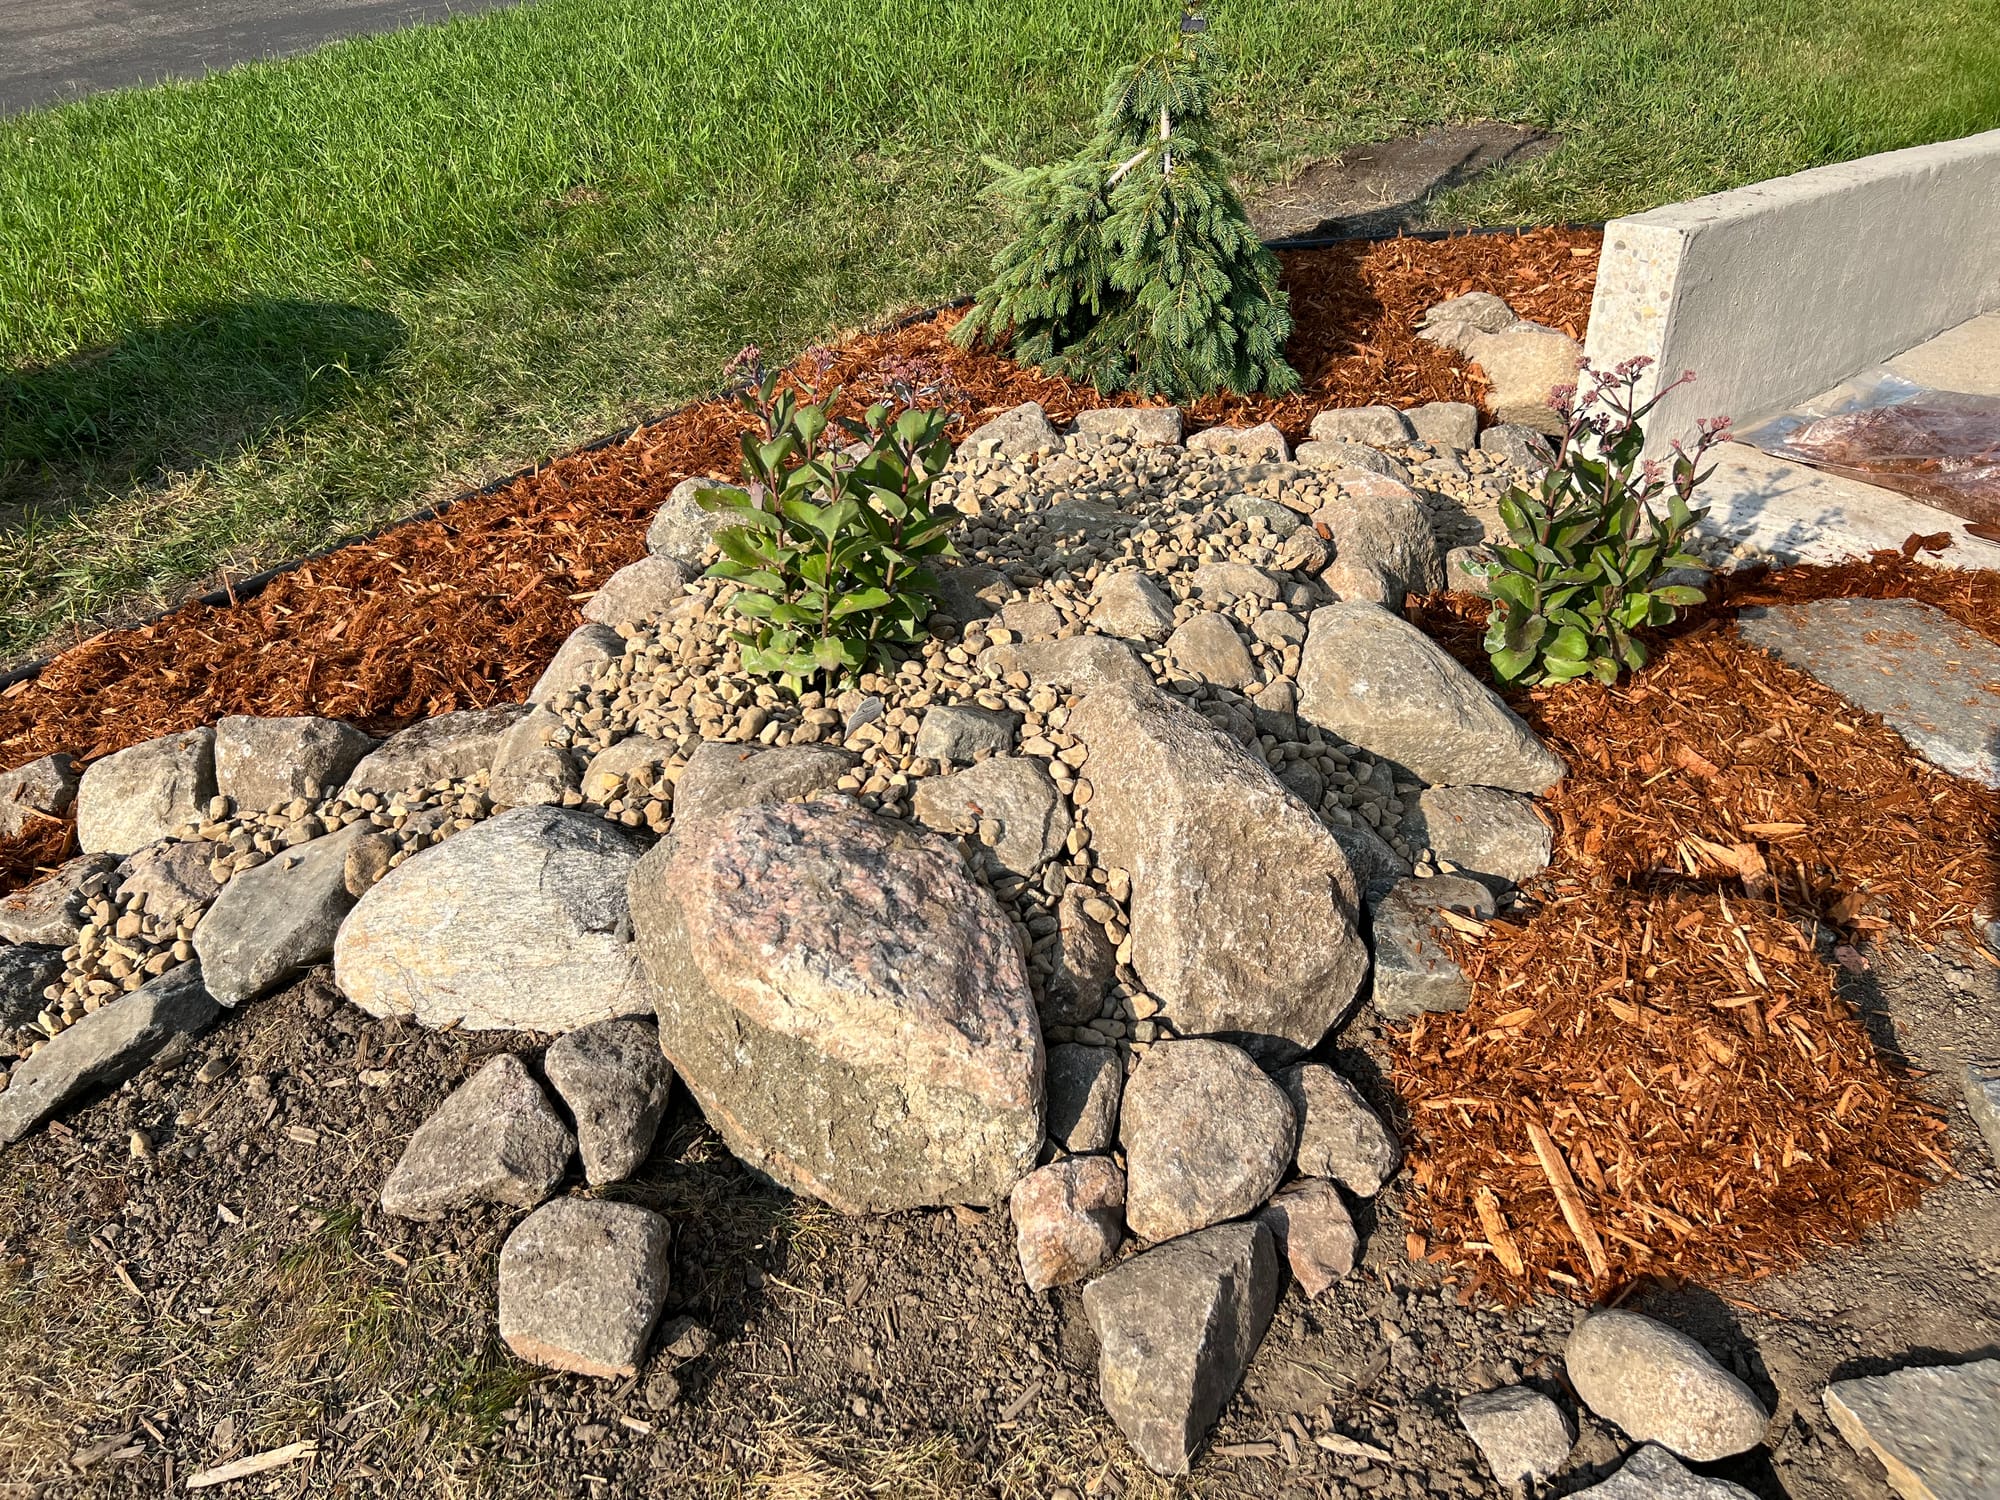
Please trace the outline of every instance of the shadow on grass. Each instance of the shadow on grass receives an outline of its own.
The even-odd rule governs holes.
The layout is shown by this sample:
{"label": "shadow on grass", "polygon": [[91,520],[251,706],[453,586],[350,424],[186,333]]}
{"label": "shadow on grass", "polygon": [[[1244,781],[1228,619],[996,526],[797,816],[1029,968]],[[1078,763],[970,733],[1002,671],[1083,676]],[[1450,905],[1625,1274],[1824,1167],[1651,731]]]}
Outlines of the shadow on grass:
{"label": "shadow on grass", "polygon": [[182,469],[223,461],[260,444],[288,423],[333,410],[384,367],[406,341],[402,322],[380,310],[359,305],[276,298],[223,304],[174,322],[136,330],[113,345],[51,365],[0,372],[0,528],[8,531],[82,512],[95,496],[115,494]]}

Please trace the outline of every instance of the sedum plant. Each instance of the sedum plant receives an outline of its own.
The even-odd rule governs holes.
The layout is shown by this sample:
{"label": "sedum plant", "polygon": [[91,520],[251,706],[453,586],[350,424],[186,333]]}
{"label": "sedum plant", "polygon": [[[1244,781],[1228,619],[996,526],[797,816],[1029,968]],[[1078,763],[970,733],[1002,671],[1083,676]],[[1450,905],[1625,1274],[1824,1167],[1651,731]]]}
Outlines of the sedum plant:
{"label": "sedum plant", "polygon": [[1219,391],[1288,393],[1299,383],[1282,353],[1292,326],[1276,260],[1252,229],[1214,144],[1205,20],[1190,9],[1173,44],[1121,71],[1108,92],[1089,144],[1067,161],[1019,169],[988,158],[996,179],[991,193],[1018,226],[1018,235],[995,259],[993,278],[953,334],[962,345],[986,335],[1009,342],[1016,358],[1108,393],[1129,390],[1185,402]]}
{"label": "sedum plant", "polygon": [[1671,623],[1678,607],[1702,602],[1700,589],[1660,581],[1671,570],[1702,565],[1683,547],[1702,513],[1690,504],[1709,472],[1700,467],[1707,450],[1727,437],[1728,418],[1703,419],[1691,452],[1676,441],[1670,461],[1642,460],[1644,418],[1668,392],[1694,379],[1690,372],[1640,404],[1635,389],[1650,360],[1639,357],[1604,373],[1583,364],[1578,386],[1555,391],[1551,404],[1565,415],[1565,432],[1554,462],[1532,490],[1516,486],[1498,504],[1510,541],[1490,548],[1497,560],[1489,579],[1494,601],[1484,644],[1500,681],[1526,685],[1591,675],[1607,685],[1647,661],[1638,631]]}
{"label": "sedum plant", "polygon": [[728,605],[744,624],[733,633],[745,671],[780,678],[796,694],[810,681],[844,685],[870,666],[893,671],[897,650],[920,641],[938,583],[929,560],[953,553],[948,532],[955,515],[932,511],[928,491],[950,457],[948,414],[907,405],[908,392],[871,406],[859,421],[830,416],[839,392],[807,402],[759,370],[742,398],[761,423],[741,437],[745,489],[719,487],[698,492],[696,503],[730,521],[714,537],[723,557],[707,574],[737,584]]}

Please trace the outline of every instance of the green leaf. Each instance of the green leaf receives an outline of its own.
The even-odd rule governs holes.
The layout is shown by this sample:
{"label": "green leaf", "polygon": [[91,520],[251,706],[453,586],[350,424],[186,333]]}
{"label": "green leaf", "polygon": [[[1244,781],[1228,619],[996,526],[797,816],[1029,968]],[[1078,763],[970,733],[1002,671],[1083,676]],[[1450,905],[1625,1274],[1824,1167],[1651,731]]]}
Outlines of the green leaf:
{"label": "green leaf", "polygon": [[847,594],[834,605],[831,613],[833,619],[840,620],[861,612],[880,609],[892,603],[892,597],[888,591],[879,587],[871,587]]}
{"label": "green leaf", "polygon": [[1583,661],[1590,653],[1590,642],[1588,636],[1574,625],[1566,625],[1559,629],[1554,637],[1545,648],[1544,654],[1552,662],[1573,663]]}

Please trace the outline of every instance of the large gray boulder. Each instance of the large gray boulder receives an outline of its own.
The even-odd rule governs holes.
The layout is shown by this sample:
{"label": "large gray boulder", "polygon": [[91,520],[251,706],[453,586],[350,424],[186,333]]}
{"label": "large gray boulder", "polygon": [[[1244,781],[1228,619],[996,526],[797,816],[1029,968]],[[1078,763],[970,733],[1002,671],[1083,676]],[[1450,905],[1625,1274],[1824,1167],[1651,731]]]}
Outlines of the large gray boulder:
{"label": "large gray boulder", "polygon": [[392,735],[355,765],[343,789],[350,800],[368,792],[388,794],[446,779],[465,780],[490,769],[501,740],[514,725],[532,710],[528,704],[510,704],[455,712],[419,721]]}
{"label": "large gray boulder", "polygon": [[1610,1479],[1584,1490],[1572,1492],[1572,1500],[1756,1500],[1751,1491],[1729,1481],[1693,1473],[1680,1464],[1665,1448],[1648,1444],[1638,1449]]}
{"label": "large gray boulder", "polygon": [[1289,446],[1280,430],[1272,423],[1267,422],[1248,428],[1220,425],[1209,427],[1187,437],[1185,443],[1187,450],[1212,454],[1236,466],[1264,463],[1286,463],[1292,458]]}
{"label": "large gray boulder", "polygon": [[375,746],[375,739],[345,721],[315,716],[277,717],[226,716],[215,724],[214,755],[215,790],[241,810],[258,811],[302,797],[315,800],[340,788],[362,758]]}
{"label": "large gray boulder", "polygon": [[1986,1500],[2000,1494],[2000,1359],[1989,1358],[1951,1366],[1903,1368],[1883,1375],[1835,1381],[1825,1389],[1821,1401],[1832,1423],[1857,1451],[1871,1454],[1884,1466],[1897,1493],[1906,1497],[1971,1497]]}
{"label": "large gray boulder", "polygon": [[331,957],[339,927],[355,901],[346,879],[348,856],[373,831],[368,823],[357,823],[281,852],[262,864],[239,873],[224,887],[197,928],[193,942],[211,993],[224,1006],[234,1006],[270,992],[288,977]]}
{"label": "large gray boulder", "polygon": [[0,1147],[18,1141],[67,1104],[131,1078],[171,1044],[204,1031],[218,1017],[219,1007],[203,986],[197,965],[187,964],[171,970],[137,990],[115,998],[62,1031],[13,1070],[8,1086],[0,1094]]}
{"label": "large gray boulder", "polygon": [[1413,490],[1393,480],[1384,478],[1343,485],[1338,497],[1316,512],[1314,518],[1333,532],[1336,562],[1348,568],[1371,567],[1381,572],[1391,593],[1430,593],[1445,587],[1444,559],[1430,517]]}
{"label": "large gray boulder", "polygon": [[969,763],[983,755],[1004,755],[1012,749],[1022,718],[1016,713],[957,704],[938,704],[926,709],[916,737],[915,752],[918,757],[948,763]]}
{"label": "large gray boulder", "polygon": [[500,814],[416,855],[369,889],[343,921],[334,948],[336,982],[354,1003],[374,1016],[411,1016],[423,1025],[562,1032],[616,1016],[642,1013],[648,1003],[629,936],[625,881],[640,852],[632,840],[604,820],[579,811],[528,806]]}
{"label": "large gray boulder", "polygon": [[1178,1034],[1230,1036],[1264,1056],[1284,1057],[1314,1046],[1350,1007],[1368,965],[1367,951],[1355,925],[1360,886],[1341,846],[1312,810],[1279,782],[1261,760],[1186,706],[1153,688],[1112,684],[1091,692],[1073,712],[1066,727],[1089,751],[1084,769],[1093,790],[1088,816],[1095,851],[1105,864],[1131,871],[1131,964]]}
{"label": "large gray boulder", "polygon": [[1744,1452],[1762,1442],[1770,1419],[1761,1402],[1741,1380],[1724,1368],[1699,1343],[1679,1331],[1640,1314],[1615,1310],[1592,1314],[1573,1332],[1564,1354],[1568,1376],[1580,1399],[1597,1415],[1621,1428],[1636,1441],[1657,1443],[1692,1461],[1705,1462]]}
{"label": "large gray boulder", "polygon": [[502,1052],[447,1098],[413,1135],[381,1191],[384,1211],[410,1220],[433,1221],[476,1203],[493,1202],[526,1209],[546,1199],[561,1179],[574,1148],[575,1141],[520,1058]]}
{"label": "large gray boulder", "polygon": [[1256,681],[1258,674],[1248,650],[1226,615],[1207,611],[1195,614],[1176,628],[1166,642],[1167,653],[1180,675],[1215,686],[1239,690]]}
{"label": "large gray boulder", "polygon": [[79,783],[79,777],[69,755],[57,753],[43,757],[0,774],[0,838],[13,838],[42,820],[62,818],[73,804]]}
{"label": "large gray boulder", "polygon": [[1078,433],[1102,438],[1115,437],[1127,438],[1137,446],[1178,446],[1183,434],[1183,413],[1178,407],[1165,407],[1122,407],[1090,409],[1077,414],[1074,426]]}
{"label": "large gray boulder", "polygon": [[1190,1039],[1160,1042],[1148,1048],[1125,1087],[1118,1131],[1128,1161],[1127,1220],[1135,1234],[1152,1241],[1166,1240],[1253,1211],[1275,1191],[1293,1157],[1297,1138],[1296,1115],[1284,1092],[1241,1050],[1215,1040]]}
{"label": "large gray boulder", "polygon": [[1025,674],[1035,686],[1047,686],[1059,692],[1087,693],[1110,682],[1149,688],[1154,680],[1144,664],[1126,642],[1096,633],[1029,643],[1006,643],[989,646],[980,654],[979,665],[990,672]]}
{"label": "large gray boulder", "polygon": [[1165,640],[1175,627],[1172,601],[1145,573],[1134,568],[1103,572],[1093,586],[1090,621],[1099,630],[1112,636],[1156,642]]}
{"label": "large gray boulder", "polygon": [[1313,441],[1344,441],[1379,447],[1405,444],[1414,436],[1413,429],[1402,412],[1384,405],[1370,405],[1361,407],[1328,409],[1314,416],[1308,433]]}
{"label": "large gray boulder", "polygon": [[85,853],[129,854],[206,817],[208,801],[215,795],[214,730],[202,727],[145,741],[92,762],[82,775],[75,801],[78,844]]}
{"label": "large gray boulder", "polygon": [[1427,783],[1501,787],[1527,793],[1542,793],[1562,776],[1563,764],[1497,696],[1415,626],[1377,605],[1347,602],[1314,610],[1298,676],[1300,717],[1405,768]]}
{"label": "large gray boulder", "polygon": [[685,587],[696,574],[688,566],[671,558],[650,555],[616,571],[585,604],[582,611],[584,620],[628,632],[666,616],[684,596]]}
{"label": "large gray boulder", "polygon": [[1007,457],[1023,457],[1038,451],[1060,449],[1061,439],[1038,402],[1027,401],[1001,413],[971,431],[959,446],[959,451],[972,455],[990,452]]}
{"label": "large gray boulder", "polygon": [[1169,1242],[1130,1258],[1085,1287],[1082,1300],[1099,1345],[1099,1394],[1109,1414],[1142,1460],[1156,1473],[1172,1476],[1186,1473],[1195,1451],[1239,1385],[1271,1319],[1282,1286],[1279,1258],[1270,1231],[1259,1222],[1222,1224]]}
{"label": "large gray boulder", "polygon": [[487,791],[495,805],[504,808],[559,805],[581,786],[583,767],[577,756],[559,742],[564,736],[565,720],[552,709],[543,704],[515,723],[502,737],[493,755]]}
{"label": "large gray boulder", "polygon": [[590,681],[600,669],[624,656],[625,638],[610,626],[588,621],[571,632],[527,695],[530,705],[540,705]]}
{"label": "large gray boulder", "polygon": [[1489,787],[1428,787],[1419,794],[1414,812],[1404,821],[1405,838],[1415,847],[1430,847],[1437,856],[1475,875],[1490,877],[1503,884],[1522,884],[1548,867],[1552,854],[1552,830],[1537,814],[1530,798]]}
{"label": "large gray boulder", "polygon": [[752,806],[696,823],[640,860],[631,877],[631,911],[640,953],[656,994],[661,1046],[705,1114],[740,1158],[784,1184],[848,1212],[879,1212],[926,1204],[998,1202],[1032,1166],[1042,1140],[1043,1059],[1040,1030],[1013,927],[991,893],[972,882],[949,844],[846,802]]}
{"label": "large gray boulder", "polygon": [[108,887],[119,862],[109,854],[84,854],[71,859],[35,883],[0,898],[0,942],[54,945],[59,948],[70,945],[87,919],[89,895]]}
{"label": "large gray boulder", "polygon": [[621,1018],[586,1026],[556,1039],[544,1056],[544,1072],[576,1122],[579,1149],[588,1182],[593,1186],[625,1180],[640,1167],[649,1153],[672,1091],[673,1072],[660,1050],[658,1031],[650,1021]]}
{"label": "large gray boulder", "polygon": [[773,748],[707,741],[699,746],[682,770],[675,785],[674,812],[677,827],[682,828],[750,806],[788,802],[832,791],[841,777],[860,763],[858,754],[838,747],[803,745]]}
{"label": "large gray boulder", "polygon": [[1302,1063],[1281,1072],[1276,1080],[1290,1100],[1298,1120],[1296,1162],[1301,1174],[1335,1180],[1358,1197],[1372,1197],[1393,1175],[1401,1161],[1400,1148],[1394,1136],[1348,1080],[1321,1063]]}
{"label": "large gray boulder", "polygon": [[646,539],[649,552],[697,570],[702,566],[712,545],[715,533],[734,522],[729,514],[702,509],[696,498],[703,490],[730,490],[741,496],[744,492],[739,487],[703,477],[693,477],[677,483],[649,526]]}
{"label": "large gray boulder", "polygon": [[1360,1240],[1337,1187],[1323,1179],[1303,1178],[1286,1186],[1257,1212],[1257,1219],[1269,1228],[1301,1291],[1309,1298],[1316,1298],[1352,1272]]}
{"label": "large gray boulder", "polygon": [[561,1198],[538,1209],[509,1233],[498,1263],[498,1312],[501,1337],[518,1357],[537,1365],[603,1379],[636,1377],[669,1288],[670,1226],[661,1215],[632,1203]]}
{"label": "large gray boulder", "polygon": [[1032,757],[994,756],[953,774],[918,779],[911,807],[918,822],[941,833],[969,835],[991,848],[1003,867],[1022,876],[1032,876],[1062,851],[1072,825],[1070,813],[1043,764]]}

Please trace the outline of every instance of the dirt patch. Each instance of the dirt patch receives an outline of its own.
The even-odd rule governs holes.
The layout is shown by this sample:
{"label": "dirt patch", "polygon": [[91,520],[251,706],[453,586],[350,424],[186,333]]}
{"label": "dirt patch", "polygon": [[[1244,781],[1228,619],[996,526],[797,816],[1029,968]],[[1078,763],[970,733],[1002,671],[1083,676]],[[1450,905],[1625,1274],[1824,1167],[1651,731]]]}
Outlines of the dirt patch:
{"label": "dirt patch", "polygon": [[[734,474],[741,410],[713,400],[641,430],[623,443],[567,456],[428,522],[405,525],[285,575],[234,609],[191,605],[145,628],[109,631],[65,652],[38,677],[0,692],[0,765],[11,766],[59,749],[87,758],[234,713],[335,715],[381,732],[436,713],[520,699],[577,621],[580,600],[643,550],[644,525],[675,483],[693,473]],[[1218,397],[1192,409],[1195,423],[1276,421],[1297,439],[1325,406],[1478,399],[1482,382],[1459,357],[1415,338],[1414,321],[1428,306],[1469,289],[1503,294],[1522,315],[1581,333],[1588,314],[1599,237],[1588,232],[1544,230],[1527,234],[1342,246],[1284,256],[1298,327],[1289,349],[1307,387],[1284,402]],[[1037,398],[1058,421],[1100,401],[1093,391],[948,342],[953,313],[904,329],[850,339],[814,363],[857,398],[870,399],[904,375],[965,415],[957,432],[1017,402]],[[0,868],[20,858],[0,847]]]}
{"label": "dirt patch", "polygon": [[1432,200],[1481,176],[1549,154],[1561,144],[1559,138],[1533,127],[1483,120],[1468,124],[1434,127],[1417,135],[1355,146],[1337,156],[1305,164],[1285,182],[1257,192],[1246,202],[1253,228],[1266,240],[1336,234],[1377,235],[1424,227]]}

